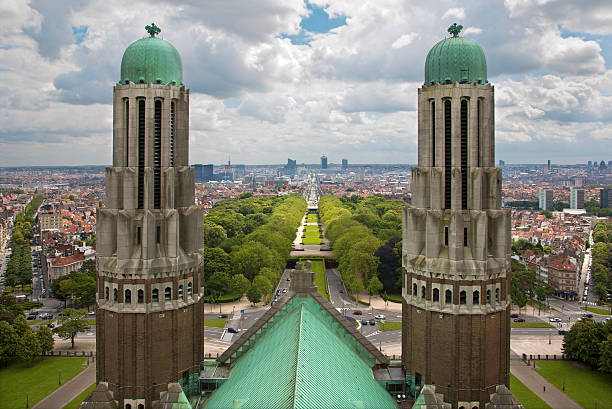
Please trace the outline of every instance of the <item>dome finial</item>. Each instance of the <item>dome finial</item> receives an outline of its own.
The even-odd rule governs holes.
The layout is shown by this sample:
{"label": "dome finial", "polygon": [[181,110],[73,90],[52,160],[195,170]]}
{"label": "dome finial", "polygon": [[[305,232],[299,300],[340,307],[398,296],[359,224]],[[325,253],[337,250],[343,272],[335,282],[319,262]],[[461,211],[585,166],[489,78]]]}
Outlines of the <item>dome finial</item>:
{"label": "dome finial", "polygon": [[146,31],[150,34],[151,37],[154,37],[161,32],[161,30],[154,22],[149,25],[145,26]]}
{"label": "dome finial", "polygon": [[452,37],[458,37],[459,34],[463,27],[462,25],[457,25],[457,23],[453,23],[448,29],[448,32],[454,36]]}

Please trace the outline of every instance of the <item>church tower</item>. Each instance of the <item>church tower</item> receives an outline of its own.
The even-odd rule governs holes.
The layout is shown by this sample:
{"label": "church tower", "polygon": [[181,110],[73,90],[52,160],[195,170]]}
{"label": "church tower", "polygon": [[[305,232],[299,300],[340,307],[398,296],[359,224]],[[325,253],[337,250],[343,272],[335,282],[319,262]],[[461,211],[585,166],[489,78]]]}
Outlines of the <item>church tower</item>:
{"label": "church tower", "polygon": [[494,87],[488,82],[485,55],[475,42],[459,36],[460,27],[455,24],[448,29],[452,36],[437,43],[428,54],[425,67],[425,83],[418,91],[418,166],[412,169],[412,207],[405,209],[403,231],[403,309],[402,362],[414,386],[431,384],[454,409],[484,409],[499,385],[509,385],[510,299],[510,217],[509,210],[501,209],[501,170],[494,167]]}
{"label": "church tower", "polygon": [[189,91],[182,82],[182,65],[179,52],[168,42],[155,36],[161,31],[154,24],[146,27],[150,35],[131,44],[125,51],[121,64],[121,78],[114,88],[113,113],[113,166],[106,169],[106,205],[98,209],[97,242],[97,382],[104,382],[121,409],[149,409],[168,387],[167,383],[196,378],[203,356],[203,217],[201,209],[194,205],[194,169],[188,166],[189,136]]}

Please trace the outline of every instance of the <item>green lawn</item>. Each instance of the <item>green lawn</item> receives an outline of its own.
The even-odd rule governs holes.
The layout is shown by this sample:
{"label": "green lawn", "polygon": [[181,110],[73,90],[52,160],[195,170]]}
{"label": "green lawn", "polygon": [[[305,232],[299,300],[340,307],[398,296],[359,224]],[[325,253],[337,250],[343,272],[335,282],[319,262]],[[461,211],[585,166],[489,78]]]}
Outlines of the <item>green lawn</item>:
{"label": "green lawn", "polygon": [[92,392],[96,385],[95,383],[94,383],[83,392],[79,395],[67,405],[62,409],[78,409],[78,408],[84,399]]}
{"label": "green lawn", "polygon": [[315,213],[311,213],[306,216],[306,223],[317,223],[319,222],[318,215]]}
{"label": "green lawn", "polygon": [[588,311],[592,312],[593,313],[604,315],[610,315],[610,311],[609,307],[608,309],[593,307],[587,307]]}
{"label": "green lawn", "polygon": [[540,368],[535,370],[561,390],[565,380],[565,393],[579,404],[586,409],[595,409],[595,400],[597,400],[597,408],[612,408],[612,375],[606,374],[579,366],[576,362],[568,361],[538,361],[537,364]]}
{"label": "green lawn", "polygon": [[205,326],[210,327],[225,328],[227,319],[223,318],[215,318],[213,319],[209,318],[205,318],[204,323]]}
{"label": "green lawn", "polygon": [[383,327],[383,323],[379,320],[379,330],[382,331],[386,331],[401,330],[402,328],[402,322],[400,321],[385,321]]}
{"label": "green lawn", "polygon": [[317,245],[322,243],[322,239],[320,237],[320,232],[318,226],[305,226],[303,234],[302,243],[305,245]]}
{"label": "green lawn", "polygon": [[30,407],[59,387],[58,382],[58,377],[61,370],[61,379],[63,384],[85,369],[84,363],[87,358],[52,357],[48,357],[43,360],[37,360],[29,369],[25,363],[12,363],[7,367],[0,368],[0,409],[21,409],[25,408],[26,398],[26,392],[29,392],[29,403]]}
{"label": "green lawn", "polygon": [[391,302],[398,303],[402,303],[402,295],[400,294],[387,294],[388,301]]}
{"label": "green lawn", "polygon": [[527,409],[552,409],[548,405],[533,392],[528,388],[520,381],[514,375],[510,374],[510,390],[519,402]]}
{"label": "green lawn", "polygon": [[312,271],[316,273],[315,280],[315,284],[317,285],[319,293],[325,297],[329,302],[330,298],[328,293],[328,289],[326,276],[325,269],[325,260],[312,260]]}
{"label": "green lawn", "polygon": [[554,326],[548,323],[542,322],[512,322],[511,325],[512,328],[555,328]]}

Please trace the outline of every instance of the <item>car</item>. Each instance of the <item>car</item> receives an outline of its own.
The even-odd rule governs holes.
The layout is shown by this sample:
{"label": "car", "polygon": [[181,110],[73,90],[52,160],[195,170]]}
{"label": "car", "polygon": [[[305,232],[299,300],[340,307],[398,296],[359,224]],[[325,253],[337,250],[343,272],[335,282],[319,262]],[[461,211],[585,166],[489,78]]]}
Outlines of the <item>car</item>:
{"label": "car", "polygon": [[230,327],[226,330],[230,333],[238,333],[239,331],[239,330],[232,327]]}
{"label": "car", "polygon": [[519,316],[519,314],[513,313],[512,315],[511,313],[511,318],[518,318]]}
{"label": "car", "polygon": [[370,325],[376,325],[376,321],[374,319],[370,319],[369,322]]}
{"label": "car", "polygon": [[282,293],[287,293],[288,290],[285,288],[282,290]]}
{"label": "car", "polygon": [[340,289],[339,291],[340,293],[344,293],[343,289]]}
{"label": "car", "polygon": [[368,320],[364,319],[362,321],[361,319],[361,323],[362,325],[366,325],[368,324]]}
{"label": "car", "polygon": [[588,318],[593,318],[593,314],[588,313],[584,313],[583,316],[583,317]]}
{"label": "car", "polygon": [[563,329],[559,329],[558,332],[559,335],[565,335],[567,332],[567,330]]}
{"label": "car", "polygon": [[52,314],[48,313],[44,313],[40,315],[40,318],[44,320],[51,319],[53,317]]}
{"label": "car", "polygon": [[379,320],[383,320],[385,319],[385,315],[379,314],[380,315],[376,315],[374,318]]}
{"label": "car", "polygon": [[563,321],[559,318],[555,317],[551,317],[549,320],[549,322],[560,322]]}
{"label": "car", "polygon": [[27,320],[32,320],[36,319],[36,315],[30,314],[27,316]]}
{"label": "car", "polygon": [[562,319],[558,317],[555,317],[555,322],[562,322]]}
{"label": "car", "polygon": [[517,322],[525,322],[525,320],[526,319],[522,318],[518,317],[520,318],[516,318],[512,321]]}
{"label": "car", "polygon": [[218,318],[223,318],[227,319],[228,318],[228,314],[220,314],[219,313]]}
{"label": "car", "polygon": [[360,310],[354,310],[353,313],[355,315],[362,315],[362,311]]}
{"label": "car", "polygon": [[95,311],[90,311],[89,313],[88,311],[88,316],[94,316],[96,315]]}

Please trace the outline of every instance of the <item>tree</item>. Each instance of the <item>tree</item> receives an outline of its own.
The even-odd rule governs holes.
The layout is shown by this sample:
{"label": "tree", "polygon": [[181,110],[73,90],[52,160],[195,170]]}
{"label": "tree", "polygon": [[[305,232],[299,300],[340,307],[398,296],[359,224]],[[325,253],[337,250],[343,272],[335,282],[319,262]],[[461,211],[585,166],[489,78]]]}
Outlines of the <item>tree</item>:
{"label": "tree", "polygon": [[231,278],[230,285],[230,291],[233,293],[238,293],[242,296],[247,292],[250,286],[250,281],[242,274],[236,274]]}
{"label": "tree", "polygon": [[273,283],[266,275],[262,274],[258,274],[253,281],[253,285],[261,289],[262,296],[268,294],[273,291],[274,285]]}
{"label": "tree", "polygon": [[246,294],[248,299],[253,305],[259,302],[260,302],[261,298],[263,294],[260,288],[259,288],[253,284],[252,283]]}
{"label": "tree", "polygon": [[27,332],[31,330],[27,321],[23,315],[24,314],[19,314],[14,320],[12,325],[16,332],[18,337],[23,337]]}
{"label": "tree", "polygon": [[65,305],[66,306],[67,299],[73,297],[77,291],[77,285],[72,279],[68,278],[69,279],[63,280],[61,281],[59,290],[61,294],[63,294]]}
{"label": "tree", "polygon": [[86,316],[83,310],[79,310],[71,308],[63,309],[64,315],[59,316],[58,323],[58,327],[54,330],[62,339],[71,339],[71,348],[74,348],[74,339],[78,332],[82,332],[88,330],[90,328],[87,322]]}
{"label": "tree", "polygon": [[43,355],[48,352],[52,351],[54,346],[54,341],[51,330],[45,325],[40,325],[36,333],[41,348],[41,352]]}
{"label": "tree", "polygon": [[[368,294],[370,298],[373,295],[378,294],[382,291],[383,287],[382,283],[380,281],[376,275],[373,275],[368,282],[367,291],[368,289]],[[369,299],[369,303],[371,303],[371,298]]]}
{"label": "tree", "polygon": [[219,271],[212,274],[206,286],[205,285],[205,290],[213,302],[218,302],[221,296],[226,293],[229,287],[230,281],[230,275],[226,272]]}
{"label": "tree", "polygon": [[24,335],[20,337],[16,347],[16,355],[21,359],[27,362],[29,368],[33,359],[41,355],[42,350],[37,336],[30,328]]}
{"label": "tree", "polygon": [[16,355],[16,346],[19,340],[19,337],[14,327],[5,321],[0,321],[0,360],[5,362]]}
{"label": "tree", "polygon": [[81,272],[94,272],[94,274],[97,270],[96,267],[96,263],[95,259],[90,259],[84,261],[79,270]]}
{"label": "tree", "polygon": [[282,268],[278,264],[279,261],[278,254],[274,252],[259,242],[248,242],[232,253],[232,257],[231,257],[234,274],[243,274],[248,280],[253,280],[263,267],[275,267]]}
{"label": "tree", "polygon": [[203,229],[204,235],[204,242],[206,247],[219,247],[220,243],[227,239],[227,235],[225,229],[221,226],[217,224],[212,223],[204,223]]}
{"label": "tree", "polygon": [[612,333],[610,333],[607,338],[607,340],[603,341],[600,346],[599,370],[603,372],[612,373]]}
{"label": "tree", "polygon": [[231,268],[230,256],[222,249],[217,247],[205,247],[204,252],[204,275],[205,281],[209,280],[212,275],[217,272],[229,273]]}

